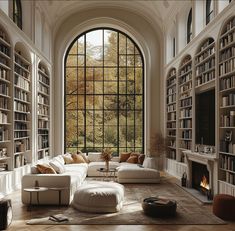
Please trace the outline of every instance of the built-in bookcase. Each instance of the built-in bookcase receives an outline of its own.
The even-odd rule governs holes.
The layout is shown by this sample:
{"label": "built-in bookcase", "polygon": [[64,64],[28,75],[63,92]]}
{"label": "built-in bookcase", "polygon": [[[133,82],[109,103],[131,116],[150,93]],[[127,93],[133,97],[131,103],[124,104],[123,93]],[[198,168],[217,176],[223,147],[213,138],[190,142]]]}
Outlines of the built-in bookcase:
{"label": "built-in bookcase", "polygon": [[166,82],[166,94],[167,114],[167,137],[168,137],[167,141],[168,143],[167,158],[174,159],[176,159],[176,127],[177,129],[176,122],[177,122],[176,117],[176,112],[177,104],[176,106],[177,94],[176,96],[177,90],[177,89],[176,69],[172,68],[169,72]]}
{"label": "built-in bookcase", "polygon": [[12,96],[12,92],[11,87],[12,85],[10,77],[11,75],[11,64],[12,60],[11,53],[11,46],[9,41],[9,37],[2,27],[0,27],[0,171],[6,170],[8,169],[12,169],[11,154],[12,149],[11,148],[11,144],[10,139],[11,141],[12,121],[11,104]]}
{"label": "built-in bookcase", "polygon": [[215,85],[215,43],[213,38],[208,38],[199,48],[197,53],[195,56],[195,88],[196,90],[208,84]]}
{"label": "built-in bookcase", "polygon": [[14,102],[13,106],[14,112],[14,168],[20,167],[32,162],[31,141],[31,81],[31,65],[27,56],[25,52],[21,47],[16,45],[14,56]]}
{"label": "built-in bookcase", "polygon": [[182,152],[182,151],[187,150],[191,150],[192,146],[192,60],[190,55],[187,55],[182,61],[180,67],[179,66],[178,79],[178,101],[179,113],[178,120],[179,128],[178,128],[179,150],[177,157],[177,161],[184,162],[184,156]]}
{"label": "built-in bookcase", "polygon": [[[235,16],[227,22],[223,28],[219,41],[219,64],[218,68],[219,80],[219,104],[220,118],[219,137],[220,141],[219,160],[219,180],[235,186]],[[231,142],[226,142],[226,138],[227,140],[231,139]]]}
{"label": "built-in bookcase", "polygon": [[39,62],[38,71],[38,86],[37,84],[38,90],[38,115],[37,113],[38,120],[38,124],[37,128],[38,130],[38,147],[37,158],[38,160],[46,157],[50,156],[49,136],[50,118],[50,79],[48,70],[44,64],[40,63]]}

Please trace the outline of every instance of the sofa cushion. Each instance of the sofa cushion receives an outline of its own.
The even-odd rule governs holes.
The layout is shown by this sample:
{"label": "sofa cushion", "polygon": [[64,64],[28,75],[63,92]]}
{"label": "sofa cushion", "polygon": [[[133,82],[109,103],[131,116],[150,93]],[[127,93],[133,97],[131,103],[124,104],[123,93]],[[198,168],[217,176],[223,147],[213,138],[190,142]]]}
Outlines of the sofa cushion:
{"label": "sofa cushion", "polygon": [[60,174],[65,172],[66,170],[64,166],[57,158],[53,158],[52,161],[49,162],[49,163],[56,172]]}
{"label": "sofa cushion", "polygon": [[86,162],[82,156],[83,155],[74,153],[70,156],[72,156],[74,163],[79,163],[77,164],[82,163],[86,163]]}
{"label": "sofa cushion", "polygon": [[131,153],[132,152],[122,152],[124,153],[120,153],[120,162],[126,162],[129,157],[130,157]]}
{"label": "sofa cushion", "polygon": [[101,160],[101,152],[89,152],[88,155],[88,160],[91,162],[100,162]]}
{"label": "sofa cushion", "polygon": [[59,155],[53,158],[54,159],[55,159],[60,162],[60,163],[64,165],[65,163],[64,159],[62,155]]}
{"label": "sofa cushion", "polygon": [[39,172],[43,174],[56,174],[56,171],[48,164],[38,164],[36,165]]}
{"label": "sofa cushion", "polygon": [[138,162],[138,157],[134,155],[135,156],[130,156],[127,160],[126,162],[128,163],[137,164]]}
{"label": "sofa cushion", "polygon": [[63,157],[65,164],[70,164],[74,163],[74,161],[70,153],[67,153],[63,155]]}

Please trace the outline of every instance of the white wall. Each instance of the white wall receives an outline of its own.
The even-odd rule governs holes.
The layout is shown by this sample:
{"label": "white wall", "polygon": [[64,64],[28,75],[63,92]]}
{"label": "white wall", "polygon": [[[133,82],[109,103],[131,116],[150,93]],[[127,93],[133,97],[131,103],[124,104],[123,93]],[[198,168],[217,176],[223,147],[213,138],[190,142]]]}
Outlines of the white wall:
{"label": "white wall", "polygon": [[[145,91],[146,95],[145,100],[146,109],[145,118],[146,118],[145,125],[145,143],[149,142],[151,132],[159,131],[160,127],[161,113],[159,113],[160,109],[160,79],[162,76],[160,65],[163,64],[163,54],[159,41],[163,41],[161,37],[143,17],[130,11],[120,9],[116,9],[109,7],[111,8],[100,8],[87,10],[71,15],[61,25],[54,36],[54,63],[55,79],[52,81],[55,83],[53,91],[54,99],[54,140],[54,153],[60,153],[64,152],[64,101],[64,81],[63,77],[64,59],[64,55],[69,45],[76,36],[85,31],[91,28],[109,26],[118,29],[126,33],[133,38],[142,50],[145,60],[145,76],[146,86]],[[148,147],[145,148],[147,152]]]}
{"label": "white wall", "polygon": [[6,0],[2,1],[4,0],[0,1],[0,8],[7,16],[9,13],[9,5],[8,0]]}

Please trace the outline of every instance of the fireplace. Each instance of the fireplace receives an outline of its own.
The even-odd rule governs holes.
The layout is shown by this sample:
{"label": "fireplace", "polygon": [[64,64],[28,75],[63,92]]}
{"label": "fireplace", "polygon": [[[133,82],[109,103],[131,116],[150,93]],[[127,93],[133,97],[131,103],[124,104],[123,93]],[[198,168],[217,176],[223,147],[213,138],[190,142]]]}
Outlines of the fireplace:
{"label": "fireplace", "polygon": [[199,191],[204,195],[210,200],[212,199],[212,194],[209,179],[210,179],[209,172],[206,165],[196,162],[192,161],[192,188],[193,188]]}

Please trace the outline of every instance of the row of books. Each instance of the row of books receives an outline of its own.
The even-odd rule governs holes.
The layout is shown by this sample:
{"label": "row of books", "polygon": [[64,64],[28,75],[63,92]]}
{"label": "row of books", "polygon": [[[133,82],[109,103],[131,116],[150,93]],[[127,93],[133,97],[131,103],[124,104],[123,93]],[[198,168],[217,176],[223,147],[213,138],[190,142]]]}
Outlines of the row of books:
{"label": "row of books", "polygon": [[169,141],[169,145],[170,147],[174,147],[175,149],[176,145],[176,141],[174,139],[170,139]]}
{"label": "row of books", "polygon": [[1,79],[5,79],[6,81],[7,77],[7,70],[3,68],[0,68],[0,77]]}
{"label": "row of books", "polygon": [[185,130],[181,132],[181,138],[186,139],[192,139],[192,131],[190,130]]}
{"label": "row of books", "polygon": [[197,76],[196,82],[196,86],[200,86],[200,85],[210,81],[214,79],[215,79],[215,73],[214,69],[210,72],[204,73],[204,74],[198,77]]}
{"label": "row of books", "polygon": [[0,108],[4,109],[8,109],[8,99],[4,97],[1,97],[0,95]]}
{"label": "row of books", "polygon": [[23,114],[21,113],[15,112],[15,120],[24,121],[28,121],[27,114]]}
{"label": "row of books", "polygon": [[15,153],[20,152],[26,152],[24,151],[30,150],[30,145],[29,138],[25,138],[27,139],[18,140],[14,142],[14,151]]}
{"label": "row of books", "polygon": [[186,149],[190,150],[192,145],[192,142],[187,140],[183,140],[185,141],[181,140],[179,144],[180,146],[180,148]]}
{"label": "row of books", "polygon": [[186,82],[190,81],[192,78],[192,72],[189,72],[189,73],[181,77],[180,77],[179,81],[179,85],[184,84]]}
{"label": "row of books", "polygon": [[196,76],[198,76],[202,74],[206,71],[207,71],[213,67],[215,66],[215,58],[213,58],[204,63],[196,67]]}
{"label": "row of books", "polygon": [[22,54],[15,54],[15,62],[22,67],[27,70],[29,70],[29,64],[28,64],[18,56]]}
{"label": "row of books", "polygon": [[30,105],[26,104],[20,102],[14,101],[14,110],[28,113],[29,112],[30,112],[29,106]]}
{"label": "row of books", "polygon": [[172,94],[176,92],[176,86],[175,85],[171,87],[172,88],[167,89],[167,95],[168,95]]}
{"label": "row of books", "polygon": [[235,174],[235,156],[221,155],[220,153],[220,168],[227,170],[234,171]]}
{"label": "row of books", "polygon": [[205,51],[200,55],[196,57],[195,62],[196,60],[196,64],[198,64],[211,55],[215,53],[215,47],[214,46]]}
{"label": "row of books", "polygon": [[25,158],[24,155],[17,155],[15,156],[15,160],[14,167],[16,168],[26,165],[27,163]]}
{"label": "row of books", "polygon": [[15,76],[15,80],[14,84],[19,87],[27,91],[31,90],[30,89],[30,85],[29,82],[20,76],[16,75]]}
{"label": "row of books", "polygon": [[49,108],[45,106],[42,105],[38,105],[38,114],[40,115],[49,116]]}
{"label": "row of books", "polygon": [[14,138],[22,138],[30,136],[29,135],[27,131],[14,131]]}
{"label": "row of books", "polygon": [[179,116],[180,114],[180,118],[191,117],[192,115],[192,109],[191,108],[187,109],[189,108],[185,109],[181,109],[180,112]]}
{"label": "row of books", "polygon": [[48,148],[49,146],[49,136],[38,136],[38,147],[39,149]]}
{"label": "row of books", "polygon": [[3,128],[5,127],[0,127],[0,141],[4,141],[9,139],[9,133],[8,129]]}
{"label": "row of books", "polygon": [[176,130],[168,130],[168,131],[167,135],[170,136],[171,136],[175,137],[176,135]]}
{"label": "row of books", "polygon": [[28,92],[22,91],[16,88],[15,87],[14,93],[15,91],[15,98],[16,98],[23,101],[28,102],[29,100],[29,96]]}
{"label": "row of books", "polygon": [[170,122],[172,123],[167,123],[167,128],[176,128],[176,122]]}
{"label": "row of books", "polygon": [[228,89],[233,88],[235,87],[235,75],[227,77],[226,78],[220,79],[220,90],[224,90]]}
{"label": "row of books", "polygon": [[221,49],[234,42],[235,40],[235,31],[232,32],[234,33],[230,33],[226,36],[220,39],[220,47]]}
{"label": "row of books", "polygon": [[38,130],[38,134],[41,135],[48,135],[49,133],[49,131],[44,129],[45,130],[40,129],[42,130]]}
{"label": "row of books", "polygon": [[5,32],[2,30],[0,30],[0,38],[1,38],[6,41],[7,41],[7,37]]}
{"label": "row of books", "polygon": [[184,99],[180,101],[180,107],[185,107],[192,106],[192,98],[190,97],[191,98]]}
{"label": "row of books", "polygon": [[29,79],[29,73],[20,67],[16,65],[15,64],[15,69],[14,69],[17,74],[27,79]]}
{"label": "row of books", "polygon": [[235,27],[235,18],[232,19],[227,23],[225,32],[223,33],[225,33],[230,30],[234,27]]}
{"label": "row of books", "polygon": [[172,104],[167,106],[167,110],[168,114],[170,112],[172,112],[176,110],[176,104]]}
{"label": "row of books", "polygon": [[223,107],[228,106],[235,105],[235,93],[231,93],[227,95],[222,97],[222,102],[221,106]]}
{"label": "row of books", "polygon": [[8,116],[6,112],[0,111],[0,123],[4,123],[3,124],[8,122]]}
{"label": "row of books", "polygon": [[228,115],[221,115],[221,122],[220,120],[221,127],[235,127],[235,111],[230,111],[230,114]]}
{"label": "row of books", "polygon": [[49,94],[49,88],[44,86],[41,84],[39,84],[38,87],[38,91],[46,94]]}
{"label": "row of books", "polygon": [[234,56],[235,56],[235,47],[231,47],[225,50],[220,53],[220,62],[224,61]]}
{"label": "row of books", "polygon": [[167,104],[174,103],[176,100],[176,94],[171,94],[173,95],[167,96]]}
{"label": "row of books", "polygon": [[176,151],[171,149],[168,149],[167,154],[167,158],[175,160],[176,158]]}
{"label": "row of books", "polygon": [[[181,68],[179,73],[181,74],[179,75],[182,75],[187,72],[191,70],[192,66],[192,65],[191,61],[190,63],[189,60],[185,61],[184,60],[182,64],[183,68]],[[184,66],[184,63],[185,65],[188,61],[189,63],[188,64]]]}
{"label": "row of books", "polygon": [[[179,88],[179,92],[181,93],[185,93],[183,92],[190,90],[192,87],[192,81],[188,82],[187,84],[183,85]],[[185,98],[184,96],[183,98]]]}
{"label": "row of books", "polygon": [[186,120],[181,120],[180,123],[180,128],[192,128],[192,120],[190,119],[184,119]]}
{"label": "row of books", "polygon": [[1,83],[0,81],[0,94],[2,94],[8,96],[9,94],[9,88],[8,84],[4,83]]}
{"label": "row of books", "polygon": [[167,82],[167,86],[170,86],[174,84],[175,82],[176,84],[176,78],[170,78],[172,79],[168,79]]}
{"label": "row of books", "polygon": [[40,81],[48,85],[50,84],[49,78],[45,76],[40,73],[39,73],[38,77],[39,75],[39,81]]}
{"label": "row of books", "polygon": [[8,60],[0,56],[0,63],[2,63],[3,65],[10,66],[8,64]]}
{"label": "row of books", "polygon": [[219,76],[222,76],[227,73],[231,72],[235,70],[235,57],[219,65]]}
{"label": "row of books", "polygon": [[39,130],[41,127],[42,129],[45,128],[49,128],[49,122],[44,120],[38,120],[38,126]]}
{"label": "row of books", "polygon": [[49,105],[49,101],[48,97],[42,96],[44,95],[39,94],[38,97],[38,103]]}
{"label": "row of books", "polygon": [[168,113],[167,116],[168,121],[175,120],[176,120],[176,112],[170,112],[172,113]]}
{"label": "row of books", "polygon": [[10,51],[9,47],[6,46],[0,43],[0,52],[2,52],[9,57],[10,55]]}
{"label": "row of books", "polygon": [[15,122],[14,127],[15,130],[27,130],[27,125],[28,124],[24,123]]}

